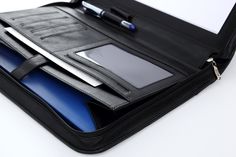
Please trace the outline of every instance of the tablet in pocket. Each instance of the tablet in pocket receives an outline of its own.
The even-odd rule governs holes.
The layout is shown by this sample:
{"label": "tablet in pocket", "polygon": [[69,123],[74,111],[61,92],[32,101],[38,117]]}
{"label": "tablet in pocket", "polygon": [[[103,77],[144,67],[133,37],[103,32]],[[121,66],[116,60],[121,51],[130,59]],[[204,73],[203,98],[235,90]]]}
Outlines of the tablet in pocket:
{"label": "tablet in pocket", "polygon": [[143,88],[154,83],[170,77],[174,75],[173,74],[164,69],[145,60],[121,49],[114,45],[109,44],[111,45],[107,45],[100,47],[96,48],[87,50],[85,51],[79,52],[76,54],[96,64],[110,71],[132,85],[137,88]]}

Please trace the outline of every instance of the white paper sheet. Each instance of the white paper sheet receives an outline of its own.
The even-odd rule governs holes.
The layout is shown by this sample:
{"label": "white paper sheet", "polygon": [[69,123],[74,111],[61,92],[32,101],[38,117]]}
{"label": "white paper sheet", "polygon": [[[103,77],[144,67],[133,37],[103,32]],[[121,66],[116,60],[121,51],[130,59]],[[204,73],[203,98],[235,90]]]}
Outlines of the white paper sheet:
{"label": "white paper sheet", "polygon": [[30,47],[42,55],[56,64],[62,68],[66,70],[72,74],[83,80],[92,86],[95,87],[102,85],[103,83],[96,79],[90,75],[74,67],[51,54],[45,50],[41,48],[35,44],[31,41],[29,40],[14,29],[10,27],[4,29],[7,31],[12,35]]}
{"label": "white paper sheet", "polygon": [[236,0],[135,0],[137,1],[144,4],[173,16],[183,20],[190,23],[207,30],[213,33],[218,34],[224,24],[232,9],[236,2]]}

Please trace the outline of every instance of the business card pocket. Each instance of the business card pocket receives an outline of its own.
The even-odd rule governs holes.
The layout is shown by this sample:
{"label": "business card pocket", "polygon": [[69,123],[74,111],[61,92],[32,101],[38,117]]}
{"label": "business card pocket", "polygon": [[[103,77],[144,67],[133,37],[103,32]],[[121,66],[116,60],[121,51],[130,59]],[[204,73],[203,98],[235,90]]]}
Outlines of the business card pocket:
{"label": "business card pocket", "polygon": [[90,28],[84,23],[61,11],[55,8],[38,8],[37,11],[28,10],[16,12],[8,14],[2,14],[1,17],[2,21],[6,22],[10,27],[12,27],[34,42],[38,45],[43,48],[49,52],[53,53],[72,49],[76,48],[100,41],[106,40],[107,37]]}

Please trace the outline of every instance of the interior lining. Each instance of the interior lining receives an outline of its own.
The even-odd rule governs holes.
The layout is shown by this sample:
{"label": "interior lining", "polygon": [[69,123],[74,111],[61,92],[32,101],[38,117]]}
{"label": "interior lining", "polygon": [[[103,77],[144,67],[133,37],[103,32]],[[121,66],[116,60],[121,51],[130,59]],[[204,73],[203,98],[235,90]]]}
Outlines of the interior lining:
{"label": "interior lining", "polygon": [[[52,33],[49,27],[45,30],[37,32],[32,35],[35,26],[38,29],[37,25],[34,25],[30,30],[23,28],[17,20],[16,21],[12,20],[15,16],[19,14],[18,12],[9,14],[2,14],[1,17],[4,21],[24,35],[34,41],[36,44],[52,53],[54,53],[60,58],[68,62],[71,60],[64,58],[60,55],[62,51],[68,51],[77,47],[81,47],[90,44],[100,42],[106,40],[110,38],[110,36],[107,36],[102,33],[98,32],[90,27],[90,25],[87,26],[87,21],[83,21],[80,26],[72,26],[70,29],[66,30],[64,26],[57,29],[54,29]],[[184,77],[181,73],[173,72],[175,75],[172,77],[158,82],[143,89],[138,90],[130,85],[126,82],[120,79],[117,82],[117,79],[109,79],[106,77],[103,82],[111,88],[117,92],[124,98],[131,103],[133,103],[143,98],[155,93],[164,88],[170,85],[177,83],[178,81],[182,81]],[[50,7],[48,8],[38,8],[39,12],[51,12],[56,9],[60,15],[54,14],[48,17],[50,19],[47,21],[54,21],[54,15],[58,15],[55,17],[65,17],[72,18],[74,22],[78,22],[78,18],[74,19],[68,14],[64,12],[60,11],[55,8]],[[192,68],[183,66],[179,69],[179,65],[188,65],[181,63],[176,64],[177,62],[173,63],[173,65],[169,62],[171,58],[166,57],[167,62],[163,61],[165,63],[164,67],[171,67],[168,69],[176,69],[172,71],[180,69],[186,73],[185,68],[192,72],[190,74],[196,73],[197,69]],[[122,103],[118,104],[117,102],[114,104],[107,105],[112,109],[116,109],[120,108],[124,104],[128,103]],[[86,72],[88,68],[82,68],[84,65],[77,63],[71,61],[70,64],[77,67]],[[95,70],[91,75],[95,77],[99,76],[98,79],[105,78],[98,74],[94,75],[94,72],[97,73]],[[85,28],[81,31],[74,31],[72,28],[75,27],[75,29],[81,29],[81,25]],[[26,15],[29,11],[20,11],[21,15]],[[102,100],[111,101],[107,97]],[[38,19],[37,22],[42,27],[41,23]],[[132,42],[129,39],[129,43],[124,44],[125,46]],[[162,61],[162,59],[158,57],[157,61]],[[42,18],[43,21],[47,20],[47,18]],[[51,24],[45,23],[46,27]],[[26,17],[30,22],[31,16],[30,18]],[[72,32],[66,33],[72,29]],[[47,37],[43,40],[42,37]],[[142,48],[140,51],[144,50]],[[139,53],[134,50],[134,52]],[[150,56],[150,58],[155,58]]]}

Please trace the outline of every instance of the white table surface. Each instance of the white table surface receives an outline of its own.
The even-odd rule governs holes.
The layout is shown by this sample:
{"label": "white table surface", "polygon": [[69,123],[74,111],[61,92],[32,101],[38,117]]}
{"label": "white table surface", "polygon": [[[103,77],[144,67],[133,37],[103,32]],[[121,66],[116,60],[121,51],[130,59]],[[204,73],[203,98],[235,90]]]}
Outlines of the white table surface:
{"label": "white table surface", "polygon": [[[204,157],[236,157],[236,152],[235,148],[236,144],[236,95],[236,58],[234,58],[224,74],[222,80],[217,82],[209,87],[189,101],[170,113],[135,135],[106,152],[93,156],[104,157],[120,157],[124,156],[143,157]],[[12,102],[0,93],[0,157],[53,157],[51,156],[63,157],[88,156],[76,152],[70,149],[56,138],[20,109]],[[0,12],[24,9],[36,7],[48,3],[56,0],[16,0],[12,1],[2,0],[0,4]]]}

